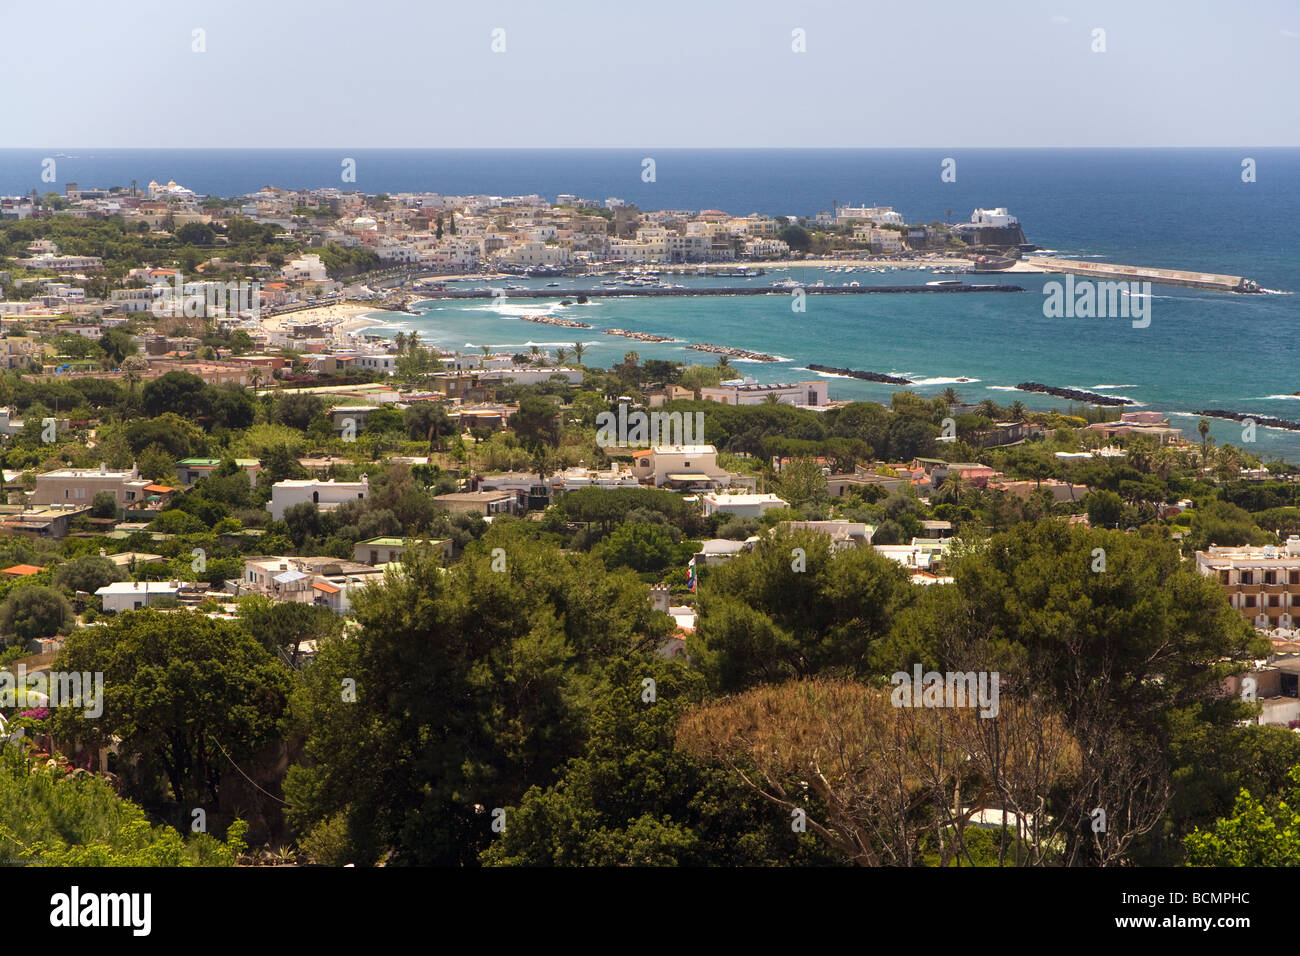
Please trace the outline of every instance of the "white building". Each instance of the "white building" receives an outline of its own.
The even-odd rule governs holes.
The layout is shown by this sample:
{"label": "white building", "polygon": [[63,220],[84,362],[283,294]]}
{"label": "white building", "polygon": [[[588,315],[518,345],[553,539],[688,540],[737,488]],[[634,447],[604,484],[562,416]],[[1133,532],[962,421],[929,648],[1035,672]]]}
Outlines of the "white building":
{"label": "white building", "polygon": [[285,510],[294,505],[304,503],[313,503],[322,511],[334,510],[345,501],[367,498],[369,492],[368,477],[363,475],[359,482],[339,482],[332,479],[324,481],[318,479],[286,480],[275,483],[272,487],[272,497],[267,506],[273,520],[283,520]]}
{"label": "white building", "polygon": [[828,382],[824,380],[808,381],[790,384],[762,384],[747,380],[728,382],[718,386],[701,388],[701,399],[732,405],[760,405],[770,396],[775,396],[780,403],[801,406],[825,406],[828,402]]}
{"label": "white building", "polygon": [[771,508],[789,508],[788,503],[773,493],[709,493],[701,497],[704,515],[721,514],[745,518],[757,518]]}
{"label": "white building", "polygon": [[142,609],[156,602],[161,598],[175,599],[179,594],[181,586],[178,582],[154,581],[141,581],[137,582],[115,582],[97,589],[95,595],[101,598],[103,610],[107,612],[119,612]]}
{"label": "white building", "polygon": [[687,486],[700,485],[724,486],[730,482],[731,474],[718,466],[716,449],[711,445],[670,445],[666,446],[654,446],[648,450],[634,453],[633,473],[641,483],[652,483],[656,487],[668,484]]}
{"label": "white building", "polygon": [[985,227],[1005,227],[1019,225],[1018,218],[1009,214],[1007,207],[998,207],[991,209],[975,209],[970,220],[972,224]]}
{"label": "white building", "polygon": [[325,281],[328,277],[326,268],[320,256],[315,254],[307,254],[285,264],[281,271],[282,278],[289,281]]}

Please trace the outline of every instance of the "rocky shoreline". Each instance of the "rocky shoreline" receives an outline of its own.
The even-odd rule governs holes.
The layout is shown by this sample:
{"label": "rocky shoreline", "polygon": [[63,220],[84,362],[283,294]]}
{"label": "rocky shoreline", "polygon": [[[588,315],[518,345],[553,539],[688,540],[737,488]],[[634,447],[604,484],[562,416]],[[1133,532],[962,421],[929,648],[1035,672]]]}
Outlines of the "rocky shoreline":
{"label": "rocky shoreline", "polygon": [[914,384],[910,379],[885,374],[809,363],[806,367],[812,371],[846,376],[866,381],[889,384],[902,385]]}
{"label": "rocky shoreline", "polygon": [[544,315],[523,315],[518,318],[523,321],[562,327],[569,328],[589,329],[593,327],[589,324],[573,320]]}
{"label": "rocky shoreline", "polygon": [[760,353],[738,348],[704,343],[695,343],[686,347],[690,349],[715,354],[724,355],[730,358],[742,359],[760,362],[778,362],[777,357],[764,353]]}
{"label": "rocky shoreline", "polygon": [[1125,406],[1135,404],[1132,400],[1080,390],[1049,386],[1033,382],[1019,383],[1016,388],[1021,391],[1042,393],[1090,404],[1109,406]]}
{"label": "rocky shoreline", "polygon": [[1261,425],[1295,431],[1300,431],[1300,422],[1283,419],[1239,413],[1223,410],[1205,410],[1192,413],[1200,416],[1227,419],[1241,422],[1248,420],[1252,421],[1257,425]]}
{"label": "rocky shoreline", "polygon": [[621,329],[605,329],[603,334],[623,337],[640,341],[653,343],[678,341],[672,337],[641,332],[637,332]]}

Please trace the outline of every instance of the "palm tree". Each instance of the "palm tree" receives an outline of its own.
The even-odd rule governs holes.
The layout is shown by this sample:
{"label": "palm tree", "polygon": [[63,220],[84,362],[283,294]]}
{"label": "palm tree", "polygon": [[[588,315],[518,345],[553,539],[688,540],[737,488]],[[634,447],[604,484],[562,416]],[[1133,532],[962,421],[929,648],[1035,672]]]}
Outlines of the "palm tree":
{"label": "palm tree", "polygon": [[1210,428],[1210,424],[1206,418],[1202,418],[1197,425],[1197,429],[1201,437],[1202,447],[1202,467],[1206,467],[1208,456],[1208,439]]}
{"label": "palm tree", "polygon": [[959,393],[953,388],[949,386],[940,393],[940,398],[948,405],[960,404],[961,400]]}
{"label": "palm tree", "polygon": [[582,362],[582,357],[586,349],[582,342],[577,342],[574,344],[573,353],[575,358],[575,362],[580,365]]}
{"label": "palm tree", "polygon": [[568,350],[562,347],[555,350],[555,360],[557,365],[562,366],[564,363],[568,355]]}
{"label": "palm tree", "polygon": [[398,331],[394,337],[394,342],[398,354],[402,354],[405,350],[406,347],[407,337],[404,331]]}
{"label": "palm tree", "polygon": [[540,364],[540,357],[541,351],[539,346],[534,345],[530,347],[531,360],[533,364]]}
{"label": "palm tree", "polygon": [[491,346],[487,345],[480,346],[485,358],[491,356]]}
{"label": "palm tree", "polygon": [[716,366],[717,368],[722,369],[728,368],[730,363],[727,355],[720,355],[717,361]]}
{"label": "palm tree", "polygon": [[1026,407],[1022,401],[1017,400],[1012,403],[1009,408],[1013,420],[1019,422],[1025,421],[1027,417],[1027,411]]}
{"label": "palm tree", "polygon": [[407,348],[410,354],[415,355],[420,347],[420,340],[418,331],[412,331],[406,340]]}

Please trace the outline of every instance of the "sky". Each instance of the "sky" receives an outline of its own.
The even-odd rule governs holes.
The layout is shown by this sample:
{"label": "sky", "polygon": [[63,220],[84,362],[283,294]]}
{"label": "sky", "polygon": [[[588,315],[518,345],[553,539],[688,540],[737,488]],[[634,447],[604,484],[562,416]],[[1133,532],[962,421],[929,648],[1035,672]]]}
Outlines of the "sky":
{"label": "sky", "polygon": [[0,147],[330,147],[520,148],[1300,146],[1300,0],[984,0],[493,0],[454,4],[433,0],[62,0],[54,5],[0,0],[0,32],[8,87],[0,117]]}

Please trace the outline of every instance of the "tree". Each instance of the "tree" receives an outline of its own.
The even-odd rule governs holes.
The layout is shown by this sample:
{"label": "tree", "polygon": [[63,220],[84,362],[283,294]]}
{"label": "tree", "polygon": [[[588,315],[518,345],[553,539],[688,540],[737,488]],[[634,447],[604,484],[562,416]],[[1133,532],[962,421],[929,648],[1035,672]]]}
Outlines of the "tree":
{"label": "tree", "polygon": [[1219,820],[1208,830],[1198,829],[1186,838],[1187,865],[1191,866],[1240,867],[1300,867],[1300,808],[1300,763],[1290,771],[1288,792],[1271,807],[1257,799],[1246,789],[1241,790],[1230,816]]}
{"label": "tree", "polygon": [[404,413],[403,420],[409,436],[414,440],[422,440],[428,443],[430,450],[435,450],[441,446],[442,435],[451,433],[453,425],[443,402],[419,402],[409,406]]}
{"label": "tree", "polygon": [[143,408],[148,416],[158,416],[168,411],[188,418],[202,418],[208,416],[209,406],[206,383],[197,376],[183,371],[171,371],[145,385],[141,392]]}
{"label": "tree", "polygon": [[[382,585],[354,593],[353,606],[362,628],[345,641],[327,642],[304,675],[304,691],[295,698],[295,712],[307,737],[305,762],[291,769],[285,785],[290,821],[300,833],[310,834],[342,812],[353,862],[370,863],[389,851],[394,864],[472,863],[493,838],[491,808],[513,805],[534,784],[549,782],[566,761],[581,752],[581,703],[607,658],[660,645],[671,624],[651,612],[643,587],[627,574],[610,575],[594,557],[563,552],[510,531],[516,524],[494,528],[445,572],[437,560],[409,553],[400,575],[389,575]],[[340,702],[339,679],[355,680],[355,702]]]}
{"label": "tree", "polygon": [[342,635],[342,619],[329,608],[316,606],[300,602],[277,603],[261,595],[251,595],[240,599],[238,617],[245,627],[268,651],[287,654],[291,666],[297,665],[302,643],[306,641],[318,641]]}
{"label": "tree", "polygon": [[99,747],[117,736],[122,755],[138,755],[147,767],[160,767],[170,785],[171,799],[181,808],[217,804],[223,774],[252,760],[265,743],[273,740],[288,699],[290,683],[288,670],[239,625],[193,613],[168,613],[149,609],[122,614],[109,625],[69,636],[56,662],[56,669],[103,674],[103,715],[93,720],[74,708],[59,708],[54,718],[59,736]]}
{"label": "tree", "polygon": [[300,431],[305,431],[325,412],[325,403],[318,395],[291,392],[278,397],[274,407],[273,420],[278,423]]}
{"label": "tree", "polygon": [[[941,866],[970,858],[964,842],[964,829],[979,811],[999,807],[1010,793],[1018,805],[1040,806],[1056,786],[1073,776],[1079,751],[1060,718],[1032,706],[1003,702],[995,714],[985,718],[974,707],[898,707],[889,691],[845,681],[818,679],[760,688],[695,709],[679,724],[678,745],[695,757],[724,765],[749,788],[789,814],[802,813],[808,827],[845,861],[863,865],[916,865],[928,837],[941,843]],[[989,747],[989,735],[997,724],[1000,747]]]}
{"label": "tree", "polygon": [[114,492],[108,491],[102,491],[97,493],[92,501],[91,516],[95,518],[112,518],[116,516],[118,511],[117,498]]}
{"label": "tree", "polygon": [[[724,771],[710,767],[674,745],[676,726],[682,715],[704,698],[700,677],[678,663],[634,660],[614,663],[608,685],[596,694],[586,726],[584,751],[565,766],[562,778],[552,785],[531,787],[516,806],[507,807],[509,825],[479,858],[486,865],[541,866],[719,866],[826,863],[834,859],[807,835],[799,835],[778,820],[770,808]],[[657,701],[651,706],[643,700],[645,677],[655,680]]]}
{"label": "tree", "polygon": [[575,364],[581,366],[582,362],[582,358],[586,350],[586,346],[580,341],[574,343],[573,350]]}
{"label": "tree", "polygon": [[136,353],[138,349],[130,334],[121,328],[110,328],[104,330],[99,341],[100,348],[108,359],[112,361],[115,366],[120,366],[125,358]]}
{"label": "tree", "polygon": [[248,825],[236,820],[227,830],[225,844],[206,833],[190,834],[184,841],[174,828],[153,825],[139,806],[117,795],[108,780],[82,770],[70,771],[65,764],[34,762],[16,746],[0,747],[0,853],[6,861],[45,866],[105,867],[110,866],[233,866],[244,848],[243,837]]}
{"label": "tree", "polygon": [[98,589],[122,578],[117,567],[109,558],[96,555],[83,555],[59,566],[55,571],[53,578],[54,586],[70,592],[82,592],[93,595]]}
{"label": "tree", "polygon": [[714,691],[730,694],[758,683],[811,675],[829,667],[868,675],[871,647],[889,632],[892,616],[909,597],[908,574],[896,563],[867,547],[832,553],[829,535],[813,531],[779,532],[762,539],[754,549],[708,571],[698,587],[696,631],[687,639],[687,651]]}
{"label": "tree", "polygon": [[1208,462],[1208,447],[1210,427],[1209,420],[1202,418],[1198,421],[1197,430],[1201,437],[1202,453],[1202,467],[1206,466]]}
{"label": "tree", "polygon": [[559,418],[557,406],[550,400],[540,395],[527,395],[520,400],[518,410],[511,416],[510,423],[521,445],[529,449],[534,449],[540,444],[547,444],[553,448],[559,444]]}
{"label": "tree", "polygon": [[75,618],[71,605],[59,591],[47,586],[32,584],[18,584],[0,604],[0,633],[10,640],[11,644],[25,644],[36,639],[54,636],[73,625]]}
{"label": "tree", "polygon": [[[1176,545],[1160,537],[1090,529],[1045,520],[1035,525],[1021,525],[948,557],[954,587],[925,589],[915,603],[899,612],[888,640],[877,647],[874,659],[879,668],[902,669],[922,660],[940,670],[1000,672],[1004,696],[1035,689],[1057,703],[1071,733],[1085,745],[1076,779],[1054,801],[1053,815],[1070,823],[1063,831],[1062,861],[1068,865],[1122,863],[1157,824],[1170,802],[1170,725],[1181,713],[1194,713],[1209,726],[1225,727],[1246,716],[1242,703],[1221,694],[1222,681],[1266,651],[1266,644],[1227,602],[1219,583],[1186,566]],[[1106,808],[1107,829],[1096,833],[1089,824],[1095,807]]]}
{"label": "tree", "polygon": [[819,505],[825,502],[829,496],[827,480],[819,463],[813,459],[801,458],[784,464],[778,477],[779,491],[782,497],[795,507],[802,507],[806,505]]}
{"label": "tree", "polygon": [[1083,504],[1087,512],[1090,524],[1097,528],[1117,528],[1124,517],[1124,502],[1119,494],[1102,489],[1089,491],[1083,498]]}

